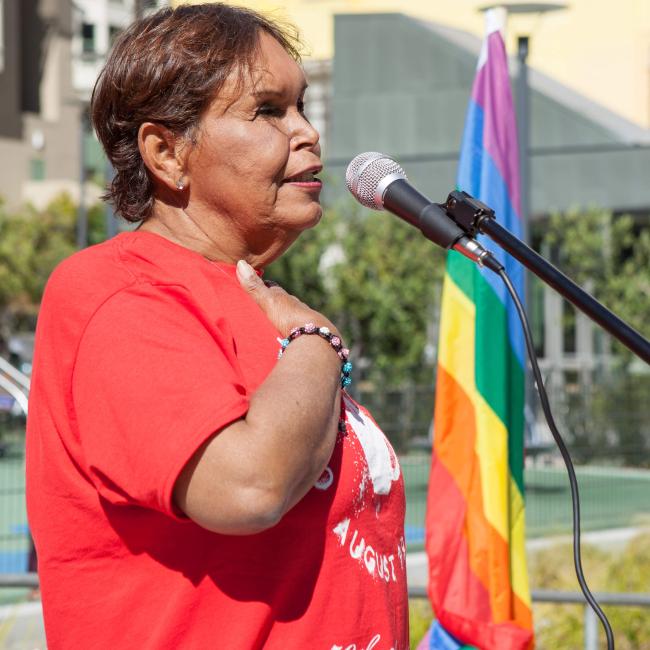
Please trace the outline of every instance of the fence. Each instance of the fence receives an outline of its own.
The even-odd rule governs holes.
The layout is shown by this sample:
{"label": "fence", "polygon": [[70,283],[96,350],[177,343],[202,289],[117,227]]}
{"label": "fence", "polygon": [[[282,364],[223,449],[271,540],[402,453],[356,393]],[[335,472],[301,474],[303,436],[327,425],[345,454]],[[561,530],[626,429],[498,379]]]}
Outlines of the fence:
{"label": "fence", "polygon": [[[531,592],[532,602],[537,603],[578,604],[583,605],[584,637],[584,650],[598,650],[601,624],[596,615],[586,602],[582,593],[545,590],[534,590]],[[595,593],[594,596],[600,605],[609,605],[619,607],[631,607],[650,608],[650,594],[622,593]],[[416,599],[424,599],[428,597],[425,589],[412,587],[409,591],[409,598]]]}
{"label": "fence", "polygon": [[[650,470],[641,468],[602,464],[576,465],[576,472],[580,490],[582,531],[588,531],[650,525]],[[566,471],[557,453],[552,452],[544,459],[538,459],[526,469],[524,474],[526,498],[526,525],[528,538],[538,538],[571,533],[572,523],[570,491]],[[407,508],[406,525],[407,542],[411,551],[420,548],[423,542],[430,462],[430,454],[421,451],[404,455],[400,459],[405,479]],[[629,454],[639,453],[630,449]]]}
{"label": "fence", "polygon": [[[582,523],[582,531],[588,531],[650,525],[650,469],[600,465],[578,465],[576,470],[580,488]],[[538,458],[525,472],[527,532],[528,539],[571,533],[571,505],[568,482],[564,468],[555,455],[548,454],[545,459]],[[24,465],[22,456],[21,439],[17,437],[14,442],[4,448],[5,456],[0,458],[0,573],[25,571],[27,566],[28,541],[24,497]],[[406,540],[410,551],[422,549],[431,454],[421,449],[401,455],[401,464],[405,480],[407,509],[406,518]],[[632,449],[629,454],[638,453]]]}
{"label": "fence", "polygon": [[[650,393],[650,382],[644,380],[630,383],[627,379],[612,386],[611,394],[620,398],[620,404],[596,425],[594,409],[605,400],[606,387],[595,383],[577,392],[565,386],[564,397],[559,397],[557,385],[550,381],[555,408],[567,427],[572,422],[581,422],[579,431],[592,426],[594,439],[606,438],[610,442],[585,445],[583,436],[577,443],[567,436],[571,452],[576,460],[582,507],[583,531],[650,525],[650,457],[647,407],[643,402]],[[357,398],[368,407],[400,453],[406,486],[407,502],[406,536],[410,551],[422,548],[430,461],[430,434],[435,392],[431,386],[409,386],[401,389],[382,389],[368,387],[357,392]],[[25,571],[28,542],[24,500],[23,451],[24,419],[0,412],[0,572]],[[571,529],[570,497],[566,473],[558,453],[551,442],[540,440],[538,435],[538,442],[529,446],[525,473],[527,532],[529,538],[569,533]],[[625,435],[621,441],[611,433],[617,425]],[[630,439],[637,442],[635,446],[629,444]]]}
{"label": "fence", "polygon": [[[567,435],[570,450],[577,463],[577,474],[581,492],[583,531],[650,523],[650,419],[647,414],[647,397],[650,393],[650,377],[624,378],[608,384],[594,382],[576,383],[565,372],[559,380],[551,374],[548,378],[551,398],[557,418]],[[409,386],[400,390],[362,386],[355,395],[373,414],[399,453],[405,480],[407,500],[406,537],[410,551],[422,547],[431,453],[431,424],[434,401],[434,388],[430,386]],[[37,575],[26,572],[29,541],[24,500],[24,419],[0,410],[0,588],[18,587],[32,588],[38,585]],[[571,532],[570,500],[565,470],[553,445],[540,431],[539,414],[533,413],[529,419],[528,452],[525,475],[526,491],[527,533],[529,538]],[[597,650],[600,624],[579,592],[533,591],[533,603],[576,603],[584,605],[585,650]],[[650,594],[598,594],[601,604],[625,607],[650,607]],[[426,597],[423,589],[410,588],[409,595],[414,598]]]}
{"label": "fence", "polygon": [[[646,398],[650,393],[650,375],[634,376],[597,375],[590,371],[578,382],[574,371],[552,371],[547,369],[546,378],[554,411],[576,465],[582,508],[582,526],[585,531],[636,526],[650,524],[650,420]],[[421,548],[423,541],[431,446],[434,388],[430,386],[409,386],[399,389],[368,387],[357,390],[356,397],[369,408],[399,453],[406,483],[407,505],[406,534],[410,550]],[[529,538],[571,533],[571,504],[568,481],[561,457],[537,411],[533,409],[528,418],[525,479],[527,532]]]}
{"label": "fence", "polygon": [[21,443],[17,442],[4,447],[4,455],[0,460],[0,574],[23,572],[27,570],[29,547],[29,541],[25,501],[24,464]]}
{"label": "fence", "polygon": [[[650,468],[650,408],[647,401],[650,390],[650,372],[613,372],[589,368],[562,369],[545,367],[544,380],[555,417],[561,432],[576,461],[582,464],[605,461],[609,464]],[[391,441],[399,454],[431,446],[435,385],[408,385],[398,388],[389,388],[360,382],[361,386],[354,386],[354,397],[368,408]],[[525,438],[528,456],[532,461],[554,451],[555,445],[541,412],[536,395],[531,395],[531,407],[527,409]]]}
{"label": "fence", "polygon": [[[594,612],[586,603],[582,594],[577,592],[542,590],[533,590],[531,594],[533,603],[577,604],[583,606],[584,650],[598,650],[601,633],[601,625]],[[646,609],[650,608],[650,594],[620,593],[595,593],[595,597],[601,605],[606,606],[642,608]],[[20,574],[8,574],[0,575],[0,588],[11,588],[15,587],[34,588],[38,586],[38,576],[33,573],[24,573]],[[409,587],[409,599],[427,599],[427,594],[425,588]],[[616,638],[616,630],[614,632]]]}
{"label": "fence", "polygon": [[[593,369],[562,370],[545,368],[545,378],[553,408],[576,464],[581,493],[584,530],[633,526],[650,522],[650,419],[646,397],[650,394],[650,374],[638,375],[597,372]],[[397,389],[369,385],[359,381],[354,396],[370,410],[400,455],[406,481],[407,501],[407,540],[413,549],[422,544],[431,448],[434,386],[410,385]],[[560,457],[537,411],[533,409],[528,415],[526,468],[525,477],[528,537],[538,537],[569,532],[571,519],[567,478]],[[0,572],[19,570],[27,542],[26,518],[24,512],[22,446],[25,419],[0,408]]]}
{"label": "fence", "polygon": [[28,531],[25,502],[24,465],[24,443],[25,421],[28,410],[28,397],[30,385],[30,379],[0,356],[0,386],[7,394],[2,397],[9,397],[0,410],[0,572],[7,574],[27,571],[31,539]]}

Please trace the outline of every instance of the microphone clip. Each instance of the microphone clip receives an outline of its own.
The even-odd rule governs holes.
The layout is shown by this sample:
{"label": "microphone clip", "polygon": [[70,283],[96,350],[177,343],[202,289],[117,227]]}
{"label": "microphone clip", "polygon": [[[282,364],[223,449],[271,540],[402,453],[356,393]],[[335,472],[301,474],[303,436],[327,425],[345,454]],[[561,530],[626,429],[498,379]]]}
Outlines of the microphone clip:
{"label": "microphone clip", "polygon": [[446,201],[442,206],[447,214],[467,235],[473,238],[482,231],[482,222],[487,219],[495,219],[495,213],[491,208],[482,202],[463,191],[457,190],[450,193]]}

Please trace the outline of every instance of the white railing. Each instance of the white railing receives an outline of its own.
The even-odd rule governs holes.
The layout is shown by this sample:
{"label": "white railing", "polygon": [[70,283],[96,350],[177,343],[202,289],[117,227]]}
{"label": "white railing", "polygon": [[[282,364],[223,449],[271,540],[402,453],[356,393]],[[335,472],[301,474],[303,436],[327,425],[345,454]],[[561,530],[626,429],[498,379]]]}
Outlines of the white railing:
{"label": "white railing", "polygon": [[28,409],[28,396],[30,388],[30,379],[2,357],[0,357],[0,387],[12,396],[23,412],[27,417]]}
{"label": "white railing", "polygon": [[13,379],[21,386],[29,391],[30,387],[30,381],[29,377],[20,371],[7,361],[4,358],[0,357],[0,372],[4,373]]}

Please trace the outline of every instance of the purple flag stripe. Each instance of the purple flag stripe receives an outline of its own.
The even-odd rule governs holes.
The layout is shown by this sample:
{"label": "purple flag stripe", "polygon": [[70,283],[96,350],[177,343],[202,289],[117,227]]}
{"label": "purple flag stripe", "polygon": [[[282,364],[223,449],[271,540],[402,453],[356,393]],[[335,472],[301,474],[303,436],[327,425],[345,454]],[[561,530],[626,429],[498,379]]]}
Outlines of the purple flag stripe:
{"label": "purple flag stripe", "polygon": [[521,218],[521,206],[518,159],[518,151],[508,145],[517,141],[516,120],[512,101],[505,48],[499,32],[490,33],[487,41],[488,55],[486,61],[477,73],[472,92],[472,97],[484,110],[485,117],[484,130],[484,147],[490,155],[506,184],[511,202],[518,217]]}

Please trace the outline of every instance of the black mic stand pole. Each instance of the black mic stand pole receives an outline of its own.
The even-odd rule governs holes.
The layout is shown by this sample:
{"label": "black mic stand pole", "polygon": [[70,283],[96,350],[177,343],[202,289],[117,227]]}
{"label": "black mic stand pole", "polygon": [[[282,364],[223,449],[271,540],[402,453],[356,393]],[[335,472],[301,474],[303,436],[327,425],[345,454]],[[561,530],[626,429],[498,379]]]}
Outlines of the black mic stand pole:
{"label": "black mic stand pole", "polygon": [[650,365],[650,342],[581,288],[569,278],[497,222],[493,210],[480,201],[461,191],[450,192],[446,203],[440,206],[455,223],[471,237],[475,237],[478,233],[486,234],[502,248],[570,302],[622,343],[641,359]]}

